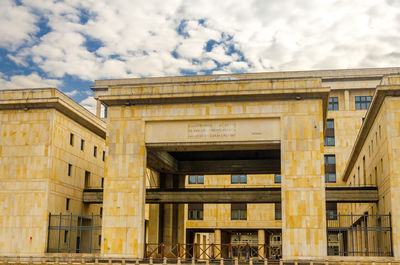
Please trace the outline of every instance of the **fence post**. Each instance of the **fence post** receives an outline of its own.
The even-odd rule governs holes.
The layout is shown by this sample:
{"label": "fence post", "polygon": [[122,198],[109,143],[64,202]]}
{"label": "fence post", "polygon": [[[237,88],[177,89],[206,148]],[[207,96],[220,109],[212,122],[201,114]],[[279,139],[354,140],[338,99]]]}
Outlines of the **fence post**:
{"label": "fence post", "polygon": [[161,257],[164,258],[164,243],[161,243],[160,245],[161,253]]}
{"label": "fence post", "polygon": [[62,215],[60,212],[59,219],[58,234],[58,244],[57,251],[59,254],[60,250],[59,252],[60,248],[60,242],[61,234],[60,236],[61,230],[61,221]]}
{"label": "fence post", "polygon": [[177,257],[180,258],[181,256],[181,252],[180,249],[181,251],[181,247],[180,243],[177,243]]}
{"label": "fence post", "polygon": [[49,214],[49,218],[48,231],[48,236],[47,247],[47,251],[49,254],[50,242],[50,234],[51,218],[51,211]]}
{"label": "fence post", "polygon": [[197,258],[197,243],[194,243],[193,246],[193,259],[196,260]]}
{"label": "fence post", "polygon": [[389,233],[390,239],[390,247],[391,245],[390,253],[392,257],[393,255],[393,246],[392,231],[392,223],[391,218],[391,214],[389,211],[388,217],[389,215],[389,220],[390,234]]}

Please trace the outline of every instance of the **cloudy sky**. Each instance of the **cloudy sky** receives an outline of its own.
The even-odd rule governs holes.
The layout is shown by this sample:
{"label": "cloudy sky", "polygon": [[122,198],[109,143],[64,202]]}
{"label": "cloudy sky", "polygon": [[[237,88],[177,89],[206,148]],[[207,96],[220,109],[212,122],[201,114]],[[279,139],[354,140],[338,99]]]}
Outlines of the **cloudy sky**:
{"label": "cloudy sky", "polygon": [[34,87],[57,87],[90,109],[94,102],[90,88],[95,79],[221,73],[319,69],[399,66],[400,52],[400,0],[222,0],[64,0],[0,0],[0,89]]}

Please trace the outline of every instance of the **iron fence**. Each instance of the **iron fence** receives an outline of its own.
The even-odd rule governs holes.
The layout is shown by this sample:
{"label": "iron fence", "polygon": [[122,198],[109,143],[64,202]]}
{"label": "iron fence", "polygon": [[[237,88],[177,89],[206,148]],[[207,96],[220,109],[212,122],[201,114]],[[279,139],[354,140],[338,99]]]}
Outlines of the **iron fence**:
{"label": "iron fence", "polygon": [[267,258],[270,260],[279,260],[281,257],[281,247],[273,247],[266,244],[191,244],[166,244],[162,243],[158,244],[145,244],[145,258],[162,259],[164,258],[175,259],[179,258],[183,260],[204,260],[229,259],[248,260],[251,258],[256,260],[259,259],[261,260]]}
{"label": "iron fence", "polygon": [[392,233],[391,216],[390,214],[384,215],[370,215],[366,214],[358,215],[352,214],[348,215],[340,214],[327,215],[328,254],[328,255],[351,256],[393,256],[392,249]]}
{"label": "iron fence", "polygon": [[101,246],[101,215],[62,215],[64,214],[55,215],[49,214],[48,238],[47,251],[49,253],[99,253]]}

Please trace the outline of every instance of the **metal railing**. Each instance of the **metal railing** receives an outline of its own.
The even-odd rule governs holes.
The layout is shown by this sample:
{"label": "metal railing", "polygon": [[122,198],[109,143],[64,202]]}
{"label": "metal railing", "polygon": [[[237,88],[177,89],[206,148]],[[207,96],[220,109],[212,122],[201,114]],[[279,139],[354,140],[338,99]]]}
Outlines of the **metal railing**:
{"label": "metal railing", "polygon": [[102,227],[101,220],[101,215],[65,215],[61,214],[57,215],[52,215],[50,212],[49,217],[47,252],[50,253],[99,253],[101,245],[101,231]]}
{"label": "metal railing", "polygon": [[162,243],[158,244],[154,243],[155,244],[145,244],[145,258],[160,259],[168,258],[168,259],[197,260],[209,260],[226,259],[231,260],[235,259],[242,260],[248,260],[251,258],[257,260],[262,260],[267,258],[270,260],[279,260],[281,257],[281,247],[279,246],[275,247],[264,244],[189,244],[166,244]]}
{"label": "metal railing", "polygon": [[393,256],[392,247],[392,234],[391,215],[389,214],[374,215],[362,214],[334,214],[327,216],[328,251],[328,255],[351,256]]}

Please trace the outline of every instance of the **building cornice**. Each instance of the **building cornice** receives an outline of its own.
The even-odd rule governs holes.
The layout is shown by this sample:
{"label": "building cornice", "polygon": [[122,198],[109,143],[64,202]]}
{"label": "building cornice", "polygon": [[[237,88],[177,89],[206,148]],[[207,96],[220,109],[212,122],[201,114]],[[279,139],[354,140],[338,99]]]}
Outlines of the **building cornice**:
{"label": "building cornice", "polygon": [[106,124],[100,119],[83,107],[55,88],[40,88],[36,89],[24,89],[4,90],[0,90],[0,110],[23,110],[28,111],[31,109],[55,109],[96,134],[105,139],[106,135]]}

